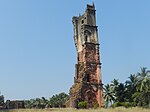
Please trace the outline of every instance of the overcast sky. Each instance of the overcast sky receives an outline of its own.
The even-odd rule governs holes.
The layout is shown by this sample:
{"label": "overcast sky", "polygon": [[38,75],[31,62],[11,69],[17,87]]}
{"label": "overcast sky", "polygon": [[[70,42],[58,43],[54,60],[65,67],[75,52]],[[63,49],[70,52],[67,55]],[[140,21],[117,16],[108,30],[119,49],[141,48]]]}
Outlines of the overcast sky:
{"label": "overcast sky", "polygon": [[76,56],[76,51],[73,38],[73,33],[72,16],[78,16],[79,14],[83,14],[87,3],[90,4],[94,1],[96,8],[96,15],[100,47],[100,57],[102,65],[102,79],[104,84],[110,83],[114,78],[119,79],[120,82],[125,82],[131,73],[133,74],[139,72],[141,67],[146,67],[150,68],[150,0],[4,0],[0,0],[0,90],[6,99],[27,99],[39,97],[48,97],[61,92],[69,93],[69,88],[72,86],[75,72]]}

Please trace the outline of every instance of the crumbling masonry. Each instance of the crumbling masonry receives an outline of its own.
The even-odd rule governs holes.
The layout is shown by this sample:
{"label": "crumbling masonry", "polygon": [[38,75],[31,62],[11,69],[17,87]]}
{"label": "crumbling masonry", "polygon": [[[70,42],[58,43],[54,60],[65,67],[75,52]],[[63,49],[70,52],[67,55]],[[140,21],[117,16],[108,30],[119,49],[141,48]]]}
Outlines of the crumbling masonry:
{"label": "crumbling masonry", "polygon": [[77,52],[78,57],[77,58],[77,63],[75,66],[75,71],[74,84],[70,89],[70,97],[69,101],[70,107],[76,108],[77,106],[78,108],[78,102],[82,101],[86,101],[88,105],[87,104],[88,108],[91,108],[98,104],[99,107],[103,107],[102,87],[101,74],[101,67],[99,51],[98,34],[98,29],[97,31],[95,12],[96,12],[95,7],[93,2],[93,5],[87,5],[86,9],[84,14],[78,17],[74,17],[72,18],[74,29],[74,40]]}

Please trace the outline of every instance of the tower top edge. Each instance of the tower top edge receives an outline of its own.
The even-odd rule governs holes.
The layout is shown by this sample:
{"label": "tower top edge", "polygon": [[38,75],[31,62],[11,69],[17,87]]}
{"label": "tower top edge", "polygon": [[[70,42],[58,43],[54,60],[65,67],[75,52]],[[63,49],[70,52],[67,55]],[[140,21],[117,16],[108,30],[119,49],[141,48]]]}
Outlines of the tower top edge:
{"label": "tower top edge", "polygon": [[87,5],[86,9],[95,10],[95,6],[93,1],[92,5],[88,4]]}
{"label": "tower top edge", "polygon": [[79,13],[79,16],[74,16],[72,17],[72,21],[78,21],[80,17],[81,19],[85,14],[87,12],[90,10],[95,12],[96,11],[95,8],[94,2],[91,4],[93,5],[87,4],[84,12],[82,15]]}

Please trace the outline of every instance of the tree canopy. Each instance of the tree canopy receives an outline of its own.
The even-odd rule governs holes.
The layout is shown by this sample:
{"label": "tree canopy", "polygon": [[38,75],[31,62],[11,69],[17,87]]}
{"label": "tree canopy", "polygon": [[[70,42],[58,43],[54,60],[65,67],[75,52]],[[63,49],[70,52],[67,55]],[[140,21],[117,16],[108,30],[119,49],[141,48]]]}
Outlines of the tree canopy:
{"label": "tree canopy", "polygon": [[105,107],[108,107],[109,105],[113,107],[120,106],[130,107],[137,106],[145,107],[150,108],[150,71],[145,67],[141,68],[141,71],[136,74],[130,74],[129,78],[125,83],[121,83],[116,79],[115,78],[112,82],[111,80],[111,84],[108,84],[104,86],[104,93]]}

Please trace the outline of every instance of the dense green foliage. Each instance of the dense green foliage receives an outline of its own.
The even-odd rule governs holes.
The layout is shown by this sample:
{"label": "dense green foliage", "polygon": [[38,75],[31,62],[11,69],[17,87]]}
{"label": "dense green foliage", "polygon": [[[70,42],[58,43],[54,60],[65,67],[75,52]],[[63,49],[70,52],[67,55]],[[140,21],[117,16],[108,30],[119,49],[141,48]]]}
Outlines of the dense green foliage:
{"label": "dense green foliage", "polygon": [[65,103],[68,99],[69,96],[68,95],[64,93],[59,93],[61,94],[56,95],[58,94],[52,96],[50,99],[50,105],[53,107],[65,107]]}
{"label": "dense green foliage", "polygon": [[115,107],[122,106],[126,107],[130,107],[137,106],[150,108],[150,71],[148,71],[144,66],[142,69],[141,67],[141,72],[139,72],[136,74],[131,74],[129,78],[125,83],[120,83],[118,80],[114,79],[111,83],[104,86],[104,92],[105,106],[106,108],[110,106]]}
{"label": "dense green foliage", "polygon": [[85,101],[80,101],[79,103],[78,101],[78,106],[80,109],[84,109],[87,108],[87,102]]}
{"label": "dense green foliage", "polygon": [[49,101],[43,97],[34,99],[26,100],[25,103],[25,108],[40,108],[38,109],[42,108],[45,108],[49,106]]}
{"label": "dense green foliage", "polygon": [[65,107],[65,103],[68,98],[68,95],[67,94],[63,92],[64,93],[57,94],[52,96],[49,100],[43,97],[41,98],[32,99],[28,100],[25,101],[25,108],[37,108],[38,109],[43,108],[47,108],[54,107],[52,108],[61,107]]}

